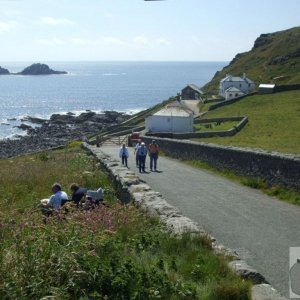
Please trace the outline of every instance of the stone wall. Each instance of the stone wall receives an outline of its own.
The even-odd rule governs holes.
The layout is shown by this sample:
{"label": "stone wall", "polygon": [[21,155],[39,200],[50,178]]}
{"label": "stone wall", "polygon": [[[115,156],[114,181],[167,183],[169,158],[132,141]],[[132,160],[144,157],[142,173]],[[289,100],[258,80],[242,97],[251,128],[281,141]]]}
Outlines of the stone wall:
{"label": "stone wall", "polygon": [[291,91],[292,90],[300,90],[300,84],[293,84],[291,85],[285,85],[275,86],[274,91],[275,92]]}
{"label": "stone wall", "polygon": [[[170,157],[188,160],[201,160],[218,169],[228,169],[239,175],[253,177],[259,177],[264,179],[269,185],[281,185],[295,190],[300,192],[300,156],[251,149],[226,146],[204,143],[200,143],[189,141],[176,140],[167,138],[155,138],[162,150]],[[142,137],[143,141],[147,144],[150,143],[153,137]]]}

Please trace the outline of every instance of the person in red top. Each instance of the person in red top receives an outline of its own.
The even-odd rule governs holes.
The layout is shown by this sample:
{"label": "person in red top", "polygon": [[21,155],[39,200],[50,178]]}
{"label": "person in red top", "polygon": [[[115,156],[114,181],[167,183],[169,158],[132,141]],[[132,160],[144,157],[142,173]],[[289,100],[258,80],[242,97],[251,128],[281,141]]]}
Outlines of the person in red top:
{"label": "person in red top", "polygon": [[154,167],[154,171],[157,171],[157,161],[159,153],[159,147],[156,142],[157,141],[153,140],[152,141],[149,146],[150,165],[150,170],[153,171],[153,167]]}

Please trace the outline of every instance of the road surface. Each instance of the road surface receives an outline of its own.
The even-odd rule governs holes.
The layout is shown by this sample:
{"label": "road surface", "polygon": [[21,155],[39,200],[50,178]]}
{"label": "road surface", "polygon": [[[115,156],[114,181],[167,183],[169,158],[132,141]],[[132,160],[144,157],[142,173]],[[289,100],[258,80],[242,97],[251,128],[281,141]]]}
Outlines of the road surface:
{"label": "road surface", "polygon": [[[270,284],[276,288],[284,296],[289,297],[289,247],[300,247],[300,215],[300,208],[269,197],[258,191],[238,184],[217,175],[191,167],[176,160],[164,157],[160,157],[158,161],[158,172],[149,172],[149,157],[147,157],[146,166],[148,172],[139,174],[140,178],[147,182],[153,190],[160,192],[167,201],[181,210],[183,214],[196,222],[224,245],[236,251],[241,259],[245,259],[247,263],[263,274]],[[112,157],[118,159],[119,148],[115,146],[102,146],[101,150]],[[138,173],[132,148],[129,148],[130,155],[128,167]],[[300,248],[298,257],[300,260]]]}

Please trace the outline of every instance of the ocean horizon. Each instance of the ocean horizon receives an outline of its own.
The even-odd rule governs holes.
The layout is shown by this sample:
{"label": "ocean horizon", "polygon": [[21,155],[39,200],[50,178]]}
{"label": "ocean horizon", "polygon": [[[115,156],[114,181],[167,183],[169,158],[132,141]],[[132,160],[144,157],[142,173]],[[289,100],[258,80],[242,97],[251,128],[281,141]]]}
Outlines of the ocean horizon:
{"label": "ocean horizon", "polygon": [[[64,114],[70,112],[78,114],[87,110],[98,112],[113,110],[132,114],[152,106],[174,96],[188,84],[194,84],[201,87],[211,80],[215,73],[223,68],[229,62],[203,62],[181,61],[177,62],[149,61],[113,61],[109,62],[101,61],[85,61],[81,62],[45,62],[50,68],[60,71],[68,71],[66,75],[27,76],[17,75],[0,75],[0,139],[13,138],[17,135],[25,134],[25,132],[15,127],[21,124],[21,120],[28,116],[37,117],[48,119],[54,113]],[[1,62],[0,66],[12,72],[18,72],[35,62]]]}

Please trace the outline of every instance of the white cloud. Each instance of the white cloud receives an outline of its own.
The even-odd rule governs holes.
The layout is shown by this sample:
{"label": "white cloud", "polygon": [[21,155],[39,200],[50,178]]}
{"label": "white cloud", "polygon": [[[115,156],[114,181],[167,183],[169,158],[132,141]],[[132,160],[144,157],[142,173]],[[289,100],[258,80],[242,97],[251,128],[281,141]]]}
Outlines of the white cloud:
{"label": "white cloud", "polygon": [[72,25],[76,24],[72,21],[66,18],[60,18],[46,17],[42,17],[41,19],[40,17],[41,22],[46,25],[56,26],[57,25]]}
{"label": "white cloud", "polygon": [[53,38],[49,39],[38,39],[37,38],[36,43],[43,45],[50,46],[55,46],[62,45],[66,44],[66,41],[63,40],[58,38]]}
{"label": "white cloud", "polygon": [[143,36],[136,36],[138,37],[134,37],[133,40],[134,44],[139,45],[145,45],[150,46],[151,44],[148,38]]}
{"label": "white cloud", "polygon": [[158,45],[165,46],[169,46],[171,43],[165,38],[158,38],[155,40]]}
{"label": "white cloud", "polygon": [[103,44],[106,45],[120,45],[124,43],[119,39],[114,37],[103,37],[102,40],[103,40]]}
{"label": "white cloud", "polygon": [[115,37],[102,37],[98,39],[92,39],[74,38],[70,39],[70,42],[77,45],[88,46],[99,46],[99,45],[103,46],[120,45],[124,44],[123,41]]}
{"label": "white cloud", "polygon": [[17,23],[13,21],[3,22],[0,21],[0,33],[7,32],[12,30],[16,28],[16,25]]}

